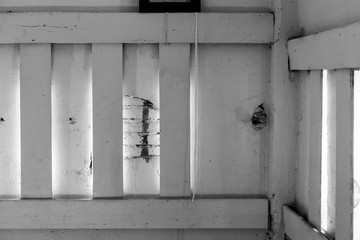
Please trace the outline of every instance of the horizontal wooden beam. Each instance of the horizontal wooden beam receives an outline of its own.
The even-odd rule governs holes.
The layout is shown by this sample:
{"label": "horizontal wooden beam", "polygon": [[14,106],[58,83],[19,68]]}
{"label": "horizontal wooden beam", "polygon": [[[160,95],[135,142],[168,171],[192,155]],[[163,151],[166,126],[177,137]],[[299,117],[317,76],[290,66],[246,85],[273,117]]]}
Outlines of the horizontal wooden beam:
{"label": "horizontal wooden beam", "polygon": [[86,201],[64,200],[34,200],[0,201],[0,229],[213,229],[211,228],[220,229],[238,228],[247,229],[266,229],[268,226],[268,199],[198,199],[194,201],[188,200],[131,199],[127,200],[94,200]]}
{"label": "horizontal wooden beam", "polygon": [[329,69],[350,68],[360,68],[360,50],[359,46],[360,38],[360,22],[357,23],[352,24],[345,27],[333,29],[316,34],[291,40],[288,43],[288,48],[290,60],[290,66],[291,70]]}
{"label": "horizontal wooden beam", "polygon": [[[170,14],[109,13],[61,13],[45,12],[37,13],[31,12],[29,13],[6,13],[0,14],[0,43],[193,43],[195,39],[194,31],[195,19],[194,14],[190,13]],[[199,43],[271,43],[273,38],[273,16],[269,13],[200,13],[198,17],[198,39]]]}
{"label": "horizontal wooden beam", "polygon": [[[130,0],[104,0],[100,1],[96,0],[64,0],[60,1],[56,0],[2,0],[0,4],[0,11],[35,11],[72,12],[130,12],[138,12],[138,1]],[[233,12],[264,11],[268,12],[271,11],[271,0],[224,0],[220,1],[216,0],[202,0],[202,11],[223,11]]]}
{"label": "horizontal wooden beam", "polygon": [[285,234],[288,236],[293,240],[329,240],[324,236],[326,235],[321,234],[317,229],[312,226],[304,219],[294,212],[290,207],[286,206],[283,207]]}

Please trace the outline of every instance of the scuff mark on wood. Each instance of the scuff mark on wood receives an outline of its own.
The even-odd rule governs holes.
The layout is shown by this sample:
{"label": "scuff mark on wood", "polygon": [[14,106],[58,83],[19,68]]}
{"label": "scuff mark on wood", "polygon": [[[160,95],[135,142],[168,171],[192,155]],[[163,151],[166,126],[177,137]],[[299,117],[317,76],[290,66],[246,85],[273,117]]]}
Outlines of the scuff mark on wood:
{"label": "scuff mark on wood", "polygon": [[159,130],[159,109],[155,108],[152,102],[146,99],[129,95],[125,95],[123,108],[124,134],[124,160],[139,159],[139,158],[144,159],[148,163],[153,158],[159,156],[160,152],[159,139],[160,135]]}

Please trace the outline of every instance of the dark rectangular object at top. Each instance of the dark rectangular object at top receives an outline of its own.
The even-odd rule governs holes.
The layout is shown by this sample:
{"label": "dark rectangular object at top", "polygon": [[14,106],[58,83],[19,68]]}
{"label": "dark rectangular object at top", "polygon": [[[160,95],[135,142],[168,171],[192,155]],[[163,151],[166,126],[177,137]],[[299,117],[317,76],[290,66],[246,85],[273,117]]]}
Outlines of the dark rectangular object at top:
{"label": "dark rectangular object at top", "polygon": [[139,0],[139,12],[144,13],[150,12],[155,13],[170,12],[168,13],[179,12],[199,12],[201,11],[201,7],[200,0],[193,0],[168,2],[165,0],[160,1],[160,0],[153,1],[151,0]]}

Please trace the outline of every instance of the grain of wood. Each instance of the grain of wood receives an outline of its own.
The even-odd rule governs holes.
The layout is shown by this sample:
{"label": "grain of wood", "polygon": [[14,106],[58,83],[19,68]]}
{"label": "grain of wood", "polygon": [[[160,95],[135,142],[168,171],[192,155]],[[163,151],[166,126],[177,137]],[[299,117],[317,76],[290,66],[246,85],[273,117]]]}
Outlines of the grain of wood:
{"label": "grain of wood", "polygon": [[93,136],[93,166],[94,172],[93,187],[94,197],[119,197],[123,195],[123,175],[122,160],[123,148],[122,135],[123,131],[122,126],[122,86],[123,82],[122,78],[123,74],[122,68],[123,64],[123,49],[122,44],[93,44],[92,49],[93,77]]}
{"label": "grain of wood", "polygon": [[20,95],[21,123],[21,192],[22,198],[52,198],[52,182],[51,133],[51,44],[20,44]]}
{"label": "grain of wood", "polygon": [[159,50],[160,92],[160,117],[161,143],[160,154],[161,158],[160,167],[160,196],[168,197],[181,196],[190,196],[190,44],[177,44],[165,45],[161,44]]}

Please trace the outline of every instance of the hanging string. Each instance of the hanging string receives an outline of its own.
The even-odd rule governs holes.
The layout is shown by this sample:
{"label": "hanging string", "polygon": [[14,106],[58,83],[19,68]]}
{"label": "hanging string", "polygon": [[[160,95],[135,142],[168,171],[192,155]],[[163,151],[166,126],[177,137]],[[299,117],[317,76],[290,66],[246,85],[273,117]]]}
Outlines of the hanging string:
{"label": "hanging string", "polygon": [[199,112],[199,75],[198,54],[198,14],[196,11],[194,14],[194,24],[193,31],[195,36],[195,40],[194,63],[194,99],[195,103],[194,107],[195,117],[194,123],[195,121],[194,128],[194,151],[193,156],[194,166],[194,178],[193,176],[194,184],[192,196],[192,202],[193,200],[194,202],[198,187],[198,182],[199,160],[199,156],[198,152],[199,148],[198,138],[199,126],[198,122]]}

